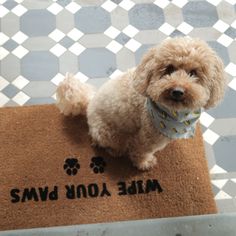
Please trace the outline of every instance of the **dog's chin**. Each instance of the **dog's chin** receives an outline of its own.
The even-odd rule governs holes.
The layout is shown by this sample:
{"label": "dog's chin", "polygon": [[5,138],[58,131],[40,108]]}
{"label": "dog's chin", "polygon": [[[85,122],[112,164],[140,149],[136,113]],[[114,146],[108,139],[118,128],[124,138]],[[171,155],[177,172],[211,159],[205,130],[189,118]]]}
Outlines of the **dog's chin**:
{"label": "dog's chin", "polygon": [[188,110],[192,109],[192,106],[191,106],[183,100],[183,101],[176,100],[172,99],[163,99],[165,100],[160,100],[156,102],[159,103],[164,106],[170,110],[177,110],[175,111],[182,110]]}
{"label": "dog's chin", "polygon": [[179,100],[171,98],[166,98],[160,97],[156,102],[162,105],[168,109],[171,110],[181,111],[186,110],[195,110],[201,108],[201,106],[191,99],[190,98],[186,98]]}

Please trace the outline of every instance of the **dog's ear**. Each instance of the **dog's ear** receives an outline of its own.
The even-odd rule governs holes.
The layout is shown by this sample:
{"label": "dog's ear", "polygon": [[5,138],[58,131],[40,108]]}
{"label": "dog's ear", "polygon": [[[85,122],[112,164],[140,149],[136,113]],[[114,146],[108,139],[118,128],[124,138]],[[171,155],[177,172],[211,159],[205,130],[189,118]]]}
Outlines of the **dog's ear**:
{"label": "dog's ear", "polygon": [[212,68],[210,77],[211,83],[209,88],[210,92],[210,97],[205,107],[203,108],[208,109],[214,107],[220,102],[224,95],[226,87],[226,80],[224,72],[224,66],[222,61],[214,52],[214,54],[211,61],[212,63]]}
{"label": "dog's ear", "polygon": [[137,67],[134,73],[133,81],[133,85],[136,91],[144,96],[146,95],[146,90],[148,86],[150,80],[153,74],[155,67],[156,62],[155,57],[156,53],[157,55],[157,50],[156,48],[152,48],[145,54],[141,61],[141,62]]}

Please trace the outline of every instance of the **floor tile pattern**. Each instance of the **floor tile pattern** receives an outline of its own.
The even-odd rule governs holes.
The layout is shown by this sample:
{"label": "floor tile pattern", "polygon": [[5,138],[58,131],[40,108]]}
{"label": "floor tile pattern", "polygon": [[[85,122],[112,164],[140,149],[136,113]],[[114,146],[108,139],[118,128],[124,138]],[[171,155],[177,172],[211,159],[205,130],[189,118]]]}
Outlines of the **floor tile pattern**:
{"label": "floor tile pattern", "polygon": [[199,37],[207,41],[211,47],[215,49],[224,62],[228,83],[226,97],[220,106],[216,108],[203,113],[201,120],[209,168],[211,175],[213,189],[219,212],[227,212],[236,211],[236,93],[236,0],[124,0],[78,0],[74,1],[68,0],[51,1],[47,0],[0,0],[0,107],[11,106],[51,103],[55,101],[55,91],[56,87],[66,72],[71,72],[84,82],[90,83],[98,87],[106,81],[115,77],[138,63],[147,49],[168,37],[183,36]]}

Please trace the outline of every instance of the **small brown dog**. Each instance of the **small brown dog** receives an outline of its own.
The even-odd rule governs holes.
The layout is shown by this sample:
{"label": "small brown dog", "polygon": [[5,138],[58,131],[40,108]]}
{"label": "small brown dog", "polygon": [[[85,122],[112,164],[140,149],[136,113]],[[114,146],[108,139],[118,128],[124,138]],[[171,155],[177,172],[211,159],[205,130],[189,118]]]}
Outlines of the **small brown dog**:
{"label": "small brown dog", "polygon": [[202,40],[184,37],[180,38],[167,39],[159,45],[149,50],[138,66],[116,79],[108,81],[95,93],[93,89],[88,85],[83,83],[69,75],[59,86],[57,90],[57,104],[60,110],[66,115],[70,115],[87,114],[90,133],[94,144],[107,149],[113,156],[129,155],[134,165],[140,169],[145,170],[154,166],[156,162],[156,158],[154,154],[159,150],[163,149],[171,140],[178,138],[187,138],[193,136],[196,122],[200,116],[202,109],[207,109],[216,105],[223,98],[225,87],[225,81],[223,63],[213,50]]}

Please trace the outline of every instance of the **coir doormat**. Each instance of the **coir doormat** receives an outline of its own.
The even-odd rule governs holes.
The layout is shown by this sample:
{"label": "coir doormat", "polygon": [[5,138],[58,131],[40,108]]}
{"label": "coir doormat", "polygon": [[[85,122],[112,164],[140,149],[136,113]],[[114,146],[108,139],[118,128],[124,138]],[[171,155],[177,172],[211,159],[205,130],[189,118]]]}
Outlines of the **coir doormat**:
{"label": "coir doormat", "polygon": [[214,213],[216,210],[211,189],[200,129],[198,128],[194,139],[176,141],[168,146],[165,150],[157,154],[158,162],[155,168],[148,172],[142,172],[135,169],[127,158],[112,158],[101,151],[94,151],[90,146],[90,141],[85,117],[67,118],[60,114],[55,105],[44,105],[16,108],[0,108],[0,163],[1,167],[0,176],[0,230],[80,224],[154,218]]}

